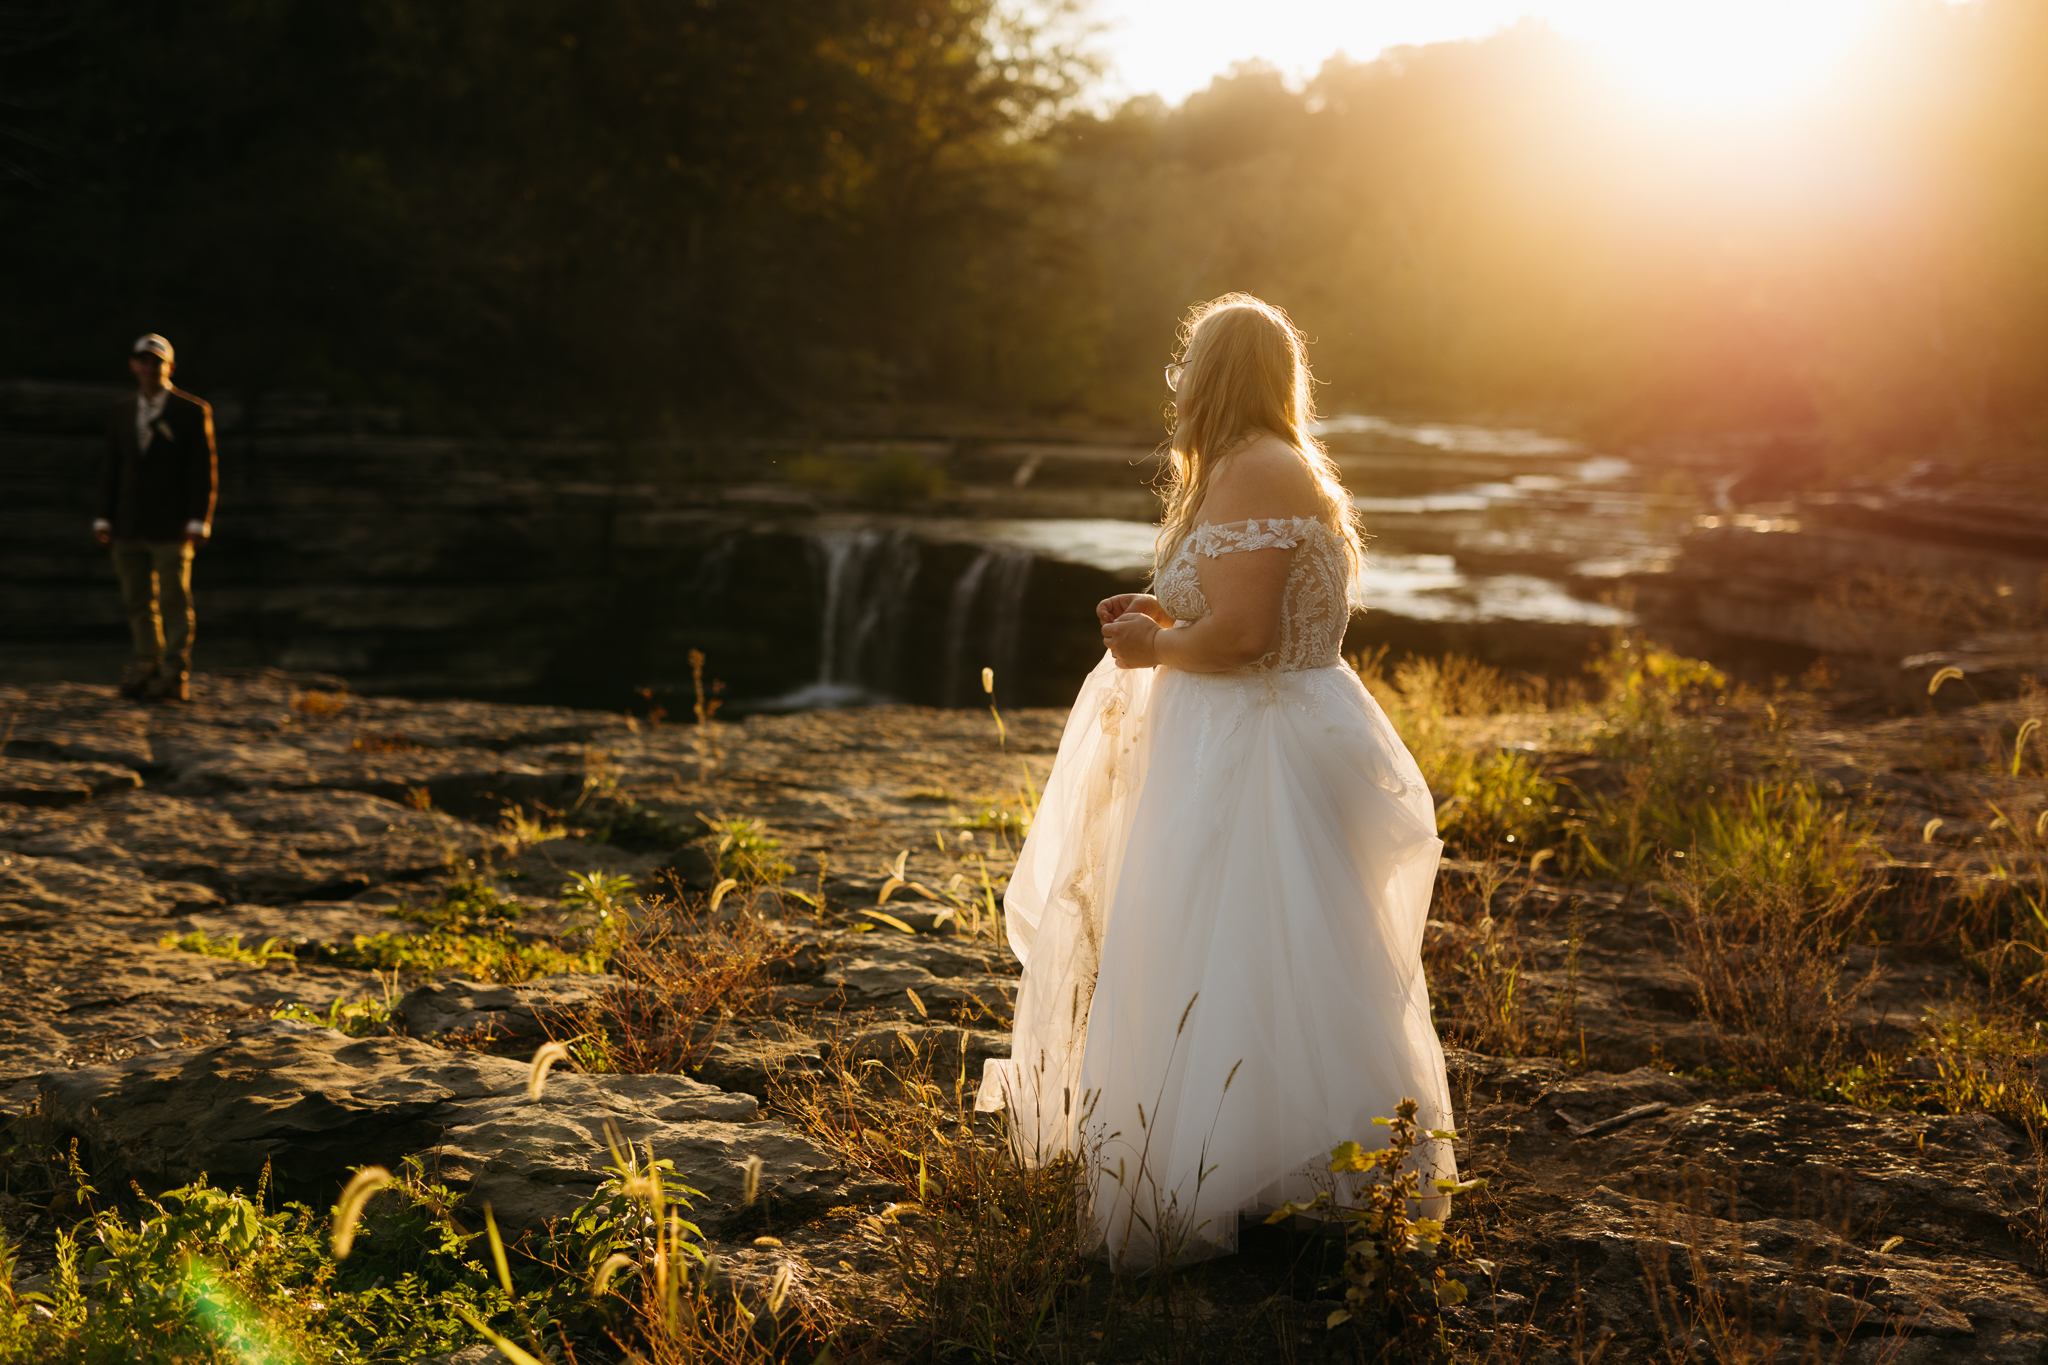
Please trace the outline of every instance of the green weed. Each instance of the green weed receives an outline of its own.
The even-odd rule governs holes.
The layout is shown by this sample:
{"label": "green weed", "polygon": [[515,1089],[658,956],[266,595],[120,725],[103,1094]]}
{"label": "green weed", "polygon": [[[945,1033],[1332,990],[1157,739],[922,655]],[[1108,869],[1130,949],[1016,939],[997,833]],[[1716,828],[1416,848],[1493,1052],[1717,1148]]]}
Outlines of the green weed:
{"label": "green weed", "polygon": [[183,934],[169,933],[159,940],[159,947],[256,965],[260,965],[277,960],[294,960],[295,954],[275,937],[267,939],[258,947],[243,947],[241,934],[232,934],[220,939],[214,939],[202,930]]}
{"label": "green weed", "polygon": [[1349,661],[1383,708],[1415,758],[1436,803],[1438,833],[1454,852],[1471,856],[1518,855],[1542,846],[1557,817],[1557,784],[1544,776],[1538,755],[1520,750],[1472,746],[1452,724],[1453,720],[1540,709],[1543,701],[1532,684],[1461,656],[1407,659],[1386,675],[1383,649]]}
{"label": "green weed", "polygon": [[572,972],[595,973],[605,970],[605,954],[594,949],[569,950],[543,940],[522,940],[501,926],[480,932],[437,928],[416,934],[355,935],[349,947],[323,949],[322,959],[357,969],[433,976],[446,972],[480,982],[514,984],[538,977]]}
{"label": "green weed", "polygon": [[[1470,1239],[1447,1231],[1439,1219],[1409,1215],[1422,1192],[1414,1149],[1423,1138],[1449,1141],[1457,1135],[1448,1131],[1419,1129],[1416,1100],[1402,1099],[1393,1118],[1374,1121],[1391,1129],[1387,1145],[1371,1152],[1352,1140],[1333,1149],[1328,1167],[1333,1184],[1306,1201],[1287,1201],[1266,1220],[1277,1224],[1300,1215],[1333,1218],[1344,1232],[1345,1252],[1343,1270],[1330,1287],[1342,1289],[1345,1307],[1328,1315],[1326,1330],[1349,1326],[1366,1358],[1450,1363],[1454,1355],[1442,1322],[1441,1309],[1465,1301],[1465,1285],[1450,1276],[1447,1268],[1471,1257]],[[1439,1198],[1482,1189],[1487,1181],[1433,1181]]]}
{"label": "green weed", "polygon": [[254,1362],[318,1361],[354,1365],[404,1362],[465,1347],[478,1339],[471,1322],[525,1321],[595,1335],[605,1318],[576,1285],[521,1254],[518,1273],[496,1278],[472,1253],[478,1235],[460,1226],[461,1198],[424,1178],[414,1162],[386,1195],[374,1201],[346,1261],[334,1258],[327,1234],[329,1219],[296,1202],[270,1212],[264,1183],[251,1195],[198,1183],[137,1201],[137,1216],[91,1207],[95,1191],[80,1187],[89,1214],[80,1226],[58,1234],[56,1267],[49,1290],[28,1296],[0,1288],[0,1362],[136,1362],[140,1365],[244,1365]]}
{"label": "green weed", "polygon": [[781,854],[782,842],[769,835],[764,822],[746,817],[718,820],[700,815],[699,819],[717,836],[715,856],[721,877],[730,877],[747,886],[777,886],[795,870]]}
{"label": "green weed", "polygon": [[324,1014],[302,1003],[290,1002],[280,1004],[273,1010],[272,1017],[317,1025],[337,1030],[351,1037],[370,1036],[381,1025],[388,1023],[394,1012],[391,1000],[368,998],[350,1000],[345,997],[337,997]]}
{"label": "green weed", "polygon": [[1710,665],[1675,654],[1638,637],[1620,635],[1593,670],[1604,692],[1593,751],[1608,762],[1619,778],[1611,789],[1589,793],[1575,850],[1593,871],[1638,881],[1652,874],[1666,857],[1691,845],[1706,809],[1728,784],[1729,761],[1716,729],[1716,711],[1727,704],[1727,679]]}

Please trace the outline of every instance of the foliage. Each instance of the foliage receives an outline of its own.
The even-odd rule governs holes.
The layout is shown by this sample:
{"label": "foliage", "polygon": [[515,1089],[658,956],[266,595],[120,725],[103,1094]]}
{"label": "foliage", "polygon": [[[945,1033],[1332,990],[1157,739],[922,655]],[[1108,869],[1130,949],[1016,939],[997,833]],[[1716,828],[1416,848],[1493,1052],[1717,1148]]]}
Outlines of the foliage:
{"label": "foliage", "polygon": [[[1512,886],[1503,860],[1479,861],[1467,876],[1443,876],[1422,951],[1439,1027],[1446,1042],[1496,1056],[1571,1056],[1576,1051],[1583,1061],[1583,1041],[1575,1035],[1579,958],[1584,934],[1577,900],[1570,900],[1564,925],[1525,923],[1527,894],[1535,883],[1537,869],[1551,861],[1547,850],[1532,857],[1521,884]],[[1533,986],[1532,941],[1558,944],[1557,928],[1563,928],[1564,982],[1546,995]]]}
{"label": "foliage", "polygon": [[611,967],[634,982],[630,988],[608,994],[573,1026],[575,1034],[566,1038],[579,1065],[589,1071],[637,1074],[674,1074],[702,1064],[708,1049],[731,1019],[756,1008],[792,952],[754,916],[719,917],[702,915],[702,903],[660,899],[643,905],[634,933],[611,949]]}
{"label": "foliage", "polygon": [[1715,728],[1716,710],[1726,705],[1727,678],[1704,662],[1680,656],[1639,636],[1620,634],[1595,668],[1604,692],[1594,750],[1619,770],[1618,789],[1592,792],[1587,803],[1576,849],[1597,872],[1639,880],[1653,872],[1667,854],[1685,849],[1694,840],[1706,806],[1727,783],[1727,759]]}
{"label": "foliage", "polygon": [[427,926],[420,932],[355,935],[347,948],[324,947],[320,959],[360,969],[433,975],[446,971],[474,980],[510,984],[564,972],[602,972],[606,954],[600,946],[568,948],[544,937],[518,934],[512,927],[522,908],[500,896],[487,882],[472,880],[452,884],[437,901],[421,909],[402,907],[391,914]]}
{"label": "foliage", "polygon": [[323,957],[340,965],[362,969],[436,975],[446,972],[474,981],[512,984],[559,973],[604,971],[604,956],[594,949],[566,950],[545,940],[523,940],[501,925],[482,931],[436,928],[414,934],[383,933],[354,936],[350,947],[325,950]]}
{"label": "foliage", "polygon": [[[610,411],[678,432],[696,428],[706,402],[749,408],[921,398],[1153,417],[1175,318],[1188,303],[1252,281],[1302,321],[1341,404],[1470,411],[1557,406],[1622,436],[1703,426],[1827,432],[1850,451],[1964,448],[2039,424],[2048,302],[2039,248],[2048,184],[2030,135],[2048,119],[2048,26],[2031,0],[1902,9],[1838,93],[1826,136],[1789,136],[1775,124],[1715,142],[1645,118],[1577,46],[1537,25],[1326,65],[1303,84],[1250,62],[1171,109],[1152,97],[1083,111],[1088,72],[1067,7],[942,0],[726,4],[481,0],[455,10],[401,0],[281,1],[143,15],[77,3],[31,5],[10,21],[1,244],[47,268],[7,278],[0,308],[16,319],[0,364],[95,375],[140,323],[127,300],[151,295],[191,363],[245,390],[315,383],[473,419]],[[1849,204],[1778,191],[1847,161],[1915,201],[1952,206],[1909,240]],[[1766,453],[1778,478],[1813,453],[1789,436]],[[126,252],[121,226],[148,217],[155,250]]]}
{"label": "foliage", "polygon": [[513,853],[544,843],[568,837],[569,831],[560,821],[549,819],[546,812],[536,813],[518,805],[507,805],[501,814],[501,832],[505,844]]}
{"label": "foliage", "polygon": [[389,1021],[393,1013],[391,1001],[371,998],[352,1000],[342,996],[335,999],[324,1014],[302,1003],[296,1002],[281,1003],[274,1010],[271,1017],[318,1025],[339,1031],[351,1037],[369,1036]]}
{"label": "foliage", "polygon": [[372,1202],[347,1261],[333,1259],[323,1218],[301,1203],[269,1211],[265,1185],[250,1195],[197,1183],[138,1201],[139,1219],[112,1209],[91,1210],[81,1227],[59,1234],[57,1269],[48,1293],[26,1297],[0,1289],[0,1361],[212,1365],[315,1360],[360,1365],[409,1361],[467,1346],[477,1339],[469,1321],[596,1326],[601,1320],[581,1290],[522,1254],[518,1272],[495,1277],[473,1254],[479,1234],[464,1230],[462,1198],[425,1178],[415,1161],[388,1193]]}
{"label": "foliage", "polygon": [[[911,1197],[877,1212],[843,1209],[856,1237],[884,1252],[899,1272],[901,1290],[889,1307],[897,1317],[884,1358],[924,1359],[957,1353],[976,1360],[1015,1359],[1049,1324],[1064,1293],[1084,1268],[1078,1211],[1079,1167],[1064,1157],[1030,1169],[1013,1160],[1000,1135],[975,1122],[974,1104],[980,1077],[968,1075],[964,1054],[941,1051],[929,1041],[906,1035],[893,1055],[854,1061],[838,1048],[824,1067],[786,1070],[771,1078],[771,1104],[854,1169],[904,1187]],[[854,1342],[885,1324],[871,1321],[841,1328]]]}
{"label": "foliage", "polygon": [[267,939],[260,947],[244,948],[240,934],[232,934],[216,940],[201,929],[184,934],[168,933],[159,940],[160,947],[257,965],[261,965],[274,960],[292,960],[295,954],[275,937]]}
{"label": "foliage", "polygon": [[747,886],[778,885],[795,870],[781,854],[782,843],[770,835],[764,822],[746,817],[718,820],[700,816],[701,821],[717,836],[715,856],[720,876],[733,878]]}
{"label": "foliage", "polygon": [[1412,752],[1436,802],[1438,832],[1453,850],[1472,856],[1527,853],[1539,845],[1557,813],[1558,784],[1544,776],[1537,755],[1517,749],[1474,748],[1453,728],[1452,718],[1483,717],[1506,711],[1539,709],[1536,689],[1485,664],[1458,656],[1406,659],[1387,676],[1382,651],[1349,660]]}
{"label": "foliage", "polygon": [[[1003,322],[1053,313],[1040,284],[1060,241],[1043,241],[1045,174],[1028,138],[1078,94],[1087,71],[1058,4],[1027,17],[992,0],[877,0],[709,5],[692,0],[483,0],[455,9],[403,0],[280,3],[131,16],[79,3],[40,6],[18,18],[0,68],[11,102],[4,173],[4,243],[68,273],[93,260],[113,273],[93,302],[13,276],[0,289],[7,316],[65,318],[58,354],[0,353],[0,367],[68,365],[94,376],[134,331],[134,281],[162,280],[157,307],[194,374],[229,375],[241,389],[314,384],[406,405],[427,416],[500,422],[614,410],[643,425],[684,431],[711,409],[887,397],[905,381],[969,391],[1067,389],[1086,372],[1086,348],[1062,355],[1056,322],[1005,345]],[[132,261],[116,224],[139,212],[153,221],[154,265]],[[318,286],[294,261],[326,261]]]}
{"label": "foliage", "polygon": [[630,912],[634,880],[628,876],[593,871],[575,874],[562,886],[561,903],[565,908],[580,911],[589,916],[594,948],[607,956],[624,941],[631,931]]}
{"label": "foliage", "polygon": [[[1398,1358],[1449,1363],[1453,1356],[1441,1321],[1441,1308],[1465,1301],[1465,1285],[1449,1276],[1448,1268],[1471,1254],[1469,1239],[1446,1231],[1441,1219],[1411,1216],[1422,1187],[1415,1149],[1421,1140],[1450,1141],[1455,1133],[1418,1128],[1416,1101],[1404,1097],[1392,1118],[1374,1119],[1391,1130],[1386,1146],[1370,1151],[1351,1140],[1333,1149],[1328,1169],[1337,1187],[1321,1190],[1310,1200],[1286,1202],[1266,1220],[1275,1224],[1303,1214],[1333,1218],[1342,1229],[1345,1246],[1344,1268],[1333,1287],[1342,1287],[1345,1307],[1331,1314],[1326,1325],[1333,1330],[1348,1323],[1364,1339],[1370,1358],[1380,1359],[1398,1351]],[[1486,1181],[1433,1180],[1438,1199],[1483,1188]]]}

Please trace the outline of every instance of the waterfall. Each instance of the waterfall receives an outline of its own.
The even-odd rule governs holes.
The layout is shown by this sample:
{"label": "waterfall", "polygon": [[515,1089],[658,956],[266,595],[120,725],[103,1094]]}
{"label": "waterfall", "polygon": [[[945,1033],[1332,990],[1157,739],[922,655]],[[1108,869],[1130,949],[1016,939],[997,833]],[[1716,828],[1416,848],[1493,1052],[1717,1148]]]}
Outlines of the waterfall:
{"label": "waterfall", "polygon": [[942,706],[981,705],[980,669],[985,666],[995,670],[998,704],[1014,704],[1016,689],[1012,672],[1016,659],[1025,590],[1035,556],[1028,550],[1010,545],[982,549],[955,583],[949,602],[946,651],[940,691]]}
{"label": "waterfall", "polygon": [[940,705],[953,708],[962,704],[963,672],[968,667],[967,654],[972,628],[976,622],[973,612],[981,581],[997,553],[993,548],[981,550],[955,583],[950,596],[947,620],[945,657],[941,678]]}
{"label": "waterfall", "polygon": [[884,699],[894,691],[903,625],[911,587],[921,563],[916,541],[903,531],[872,528],[837,528],[812,533],[806,547],[822,582],[822,610],[819,673],[815,680],[769,703],[776,708],[832,707]]}

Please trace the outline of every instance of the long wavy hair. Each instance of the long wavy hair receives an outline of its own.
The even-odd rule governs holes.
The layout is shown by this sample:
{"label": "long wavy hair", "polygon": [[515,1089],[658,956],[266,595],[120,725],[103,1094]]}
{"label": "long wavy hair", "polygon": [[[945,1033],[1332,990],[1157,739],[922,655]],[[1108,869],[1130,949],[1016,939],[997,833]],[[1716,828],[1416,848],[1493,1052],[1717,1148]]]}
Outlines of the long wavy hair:
{"label": "long wavy hair", "polygon": [[1156,564],[1166,566],[1192,531],[1217,469],[1237,451],[1262,435],[1275,436],[1301,452],[1314,479],[1321,503],[1320,518],[1344,546],[1353,585],[1363,567],[1364,551],[1353,505],[1334,464],[1309,429],[1316,416],[1305,338],[1281,309],[1245,293],[1230,293],[1193,308],[1181,325],[1179,359],[1183,369],[1176,392],[1175,419],[1163,493],[1165,504]]}

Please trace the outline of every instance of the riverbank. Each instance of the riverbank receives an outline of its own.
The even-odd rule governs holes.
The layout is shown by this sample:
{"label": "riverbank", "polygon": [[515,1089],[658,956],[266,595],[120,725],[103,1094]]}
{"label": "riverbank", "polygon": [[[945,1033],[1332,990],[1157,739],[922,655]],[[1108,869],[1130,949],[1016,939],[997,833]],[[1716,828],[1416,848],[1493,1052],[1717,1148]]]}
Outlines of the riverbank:
{"label": "riverbank", "polygon": [[[730,712],[882,700],[946,706],[977,705],[985,667],[1003,706],[1063,705],[1099,653],[1092,603],[1142,585],[1149,571],[1159,469],[1155,433],[921,419],[889,437],[862,430],[662,439],[429,437],[400,430],[395,415],[286,395],[221,409],[222,515],[195,569],[202,667],[307,669],[345,676],[358,691],[689,713],[696,703],[693,652]],[[2038,662],[2048,621],[2048,505],[2021,467],[1917,471],[1896,480],[1799,489],[1759,480],[1754,449],[1608,453],[1532,430],[1336,417],[1322,431],[1373,540],[1347,654],[1468,655],[1510,669],[1569,679],[1616,629],[1637,628],[1757,684],[1800,675],[1824,655],[1888,707],[1903,699],[1901,661],[1936,655],[1996,687]],[[109,563],[86,535],[106,388],[0,385],[1,448],[20,494],[1,515],[0,684],[119,676],[126,630]]]}
{"label": "riverbank", "polygon": [[[985,1057],[1002,1054],[1017,970],[990,915],[1065,719],[1057,710],[985,713],[893,707],[752,717],[705,732],[584,710],[356,697],[330,678],[262,673],[200,677],[192,705],[139,709],[92,685],[0,690],[11,735],[0,769],[0,943],[13,987],[0,1002],[0,1099],[13,1118],[1,1219],[30,1277],[49,1272],[53,1232],[76,1214],[62,1160],[69,1143],[100,1190],[268,1179],[289,1196],[330,1202],[352,1164],[420,1157],[470,1213],[488,1199],[510,1235],[536,1235],[604,1179],[603,1116],[677,1165],[723,1279],[760,1311],[780,1277],[788,1332],[873,1332],[886,1359],[959,1331],[961,1226],[992,1174],[942,1195],[987,1131],[956,1111]],[[1569,827],[1634,782],[1609,710],[1529,710],[1526,695],[1422,709],[1423,679],[1377,680],[1433,775],[1453,842],[1424,949],[1461,1119],[1460,1171],[1490,1181],[1453,1220],[1476,1244],[1449,1327],[1475,1358],[1568,1359],[1610,1337],[1610,1361],[1771,1341],[1845,1360],[2032,1359],[2048,1343],[2036,1100],[1997,1099],[2033,1053],[1984,1044],[2016,984],[1955,936],[1996,863],[2030,886],[2048,788],[2025,726],[2043,717],[2039,693],[1870,722],[1830,716],[1824,697],[1707,705],[1739,771],[1811,781],[1821,812],[1854,822],[1862,929],[1816,960],[1775,939],[1721,942],[1767,999],[1772,983],[1825,997],[1807,1023],[1728,1012],[1697,930],[1734,921],[1688,914],[1657,861],[1622,870],[1610,835],[1576,843]],[[1335,1348],[1325,1252],[1295,1232],[1247,1229],[1244,1252],[1165,1281],[1121,1282],[1078,1261],[1047,1285],[1039,1342],[1087,1344],[1092,1359],[1303,1359]],[[1450,785],[1454,754],[1531,754],[1539,779],[1572,784],[1535,823],[1489,826]],[[527,1101],[525,1061],[547,1036],[578,1037],[584,1066]],[[1817,1070],[1797,1085],[1762,1061],[1767,1032],[1802,1027]],[[604,924],[616,912],[662,930],[673,950],[633,950]],[[1531,864],[1500,842],[1503,828],[1558,851]],[[850,1097],[880,1145],[828,1120]],[[631,909],[648,892],[681,898],[681,912]],[[761,1156],[760,1203],[748,1201],[747,1157]]]}

